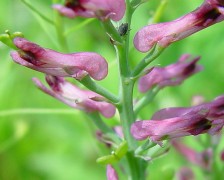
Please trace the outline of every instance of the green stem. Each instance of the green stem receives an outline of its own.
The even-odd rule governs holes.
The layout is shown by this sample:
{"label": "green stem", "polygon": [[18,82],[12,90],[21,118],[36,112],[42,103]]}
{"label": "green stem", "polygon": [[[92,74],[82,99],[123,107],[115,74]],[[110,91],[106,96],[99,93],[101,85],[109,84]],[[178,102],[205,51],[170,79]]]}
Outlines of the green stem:
{"label": "green stem", "polygon": [[149,53],[149,54],[144,57],[141,61],[135,68],[133,71],[133,76],[136,76],[142,72],[146,66],[147,66],[161,54],[165,48],[161,47],[162,46],[155,45]]}
{"label": "green stem", "polygon": [[58,40],[60,44],[61,50],[65,52],[69,52],[69,50],[68,46],[67,41],[64,34],[64,29],[63,20],[60,14],[55,10],[54,12],[55,16],[55,20],[54,23],[58,39]]}
{"label": "green stem", "polygon": [[35,108],[24,108],[22,109],[18,109],[2,110],[0,112],[0,117],[10,116],[17,115],[21,115],[25,114],[23,115],[34,114],[78,114],[78,111],[76,111],[73,109],[48,109],[44,108],[44,109],[39,108],[41,109]]}
{"label": "green stem", "polygon": [[21,0],[24,4],[25,5],[32,11],[37,14],[43,19],[47,22],[51,24],[52,25],[54,25],[53,21],[44,15],[30,4],[24,0]]}
{"label": "green stem", "polygon": [[114,26],[109,19],[107,20],[102,22],[102,25],[107,33],[111,39],[111,41],[115,44],[123,43],[122,42],[122,40],[117,30]]}
{"label": "green stem", "polygon": [[[131,78],[132,74],[129,63],[129,32],[124,39],[123,37],[123,43],[119,44],[115,47],[119,66],[120,88],[119,93],[120,97],[120,101],[118,105],[118,109],[119,113],[124,136],[128,144],[129,150],[126,156],[129,167],[129,174],[131,179],[133,180],[137,180],[144,179],[144,174],[145,168],[142,168],[143,164],[141,160],[135,157],[134,152],[134,151],[137,147],[137,142],[132,136],[130,132],[131,126],[135,121],[135,115],[133,109],[133,89],[135,81]],[[132,15],[134,11],[131,6],[129,0],[126,0],[126,16],[125,22],[128,23],[129,27],[131,27],[131,23]]]}
{"label": "green stem", "polygon": [[137,103],[134,108],[135,115],[136,113],[137,115],[142,108],[143,108],[152,101],[158,92],[159,92],[160,88],[153,88],[152,90],[146,93],[147,94],[143,96]]}
{"label": "green stem", "polygon": [[88,116],[94,123],[102,132],[106,134],[107,133],[114,133],[112,129],[107,126],[103,121],[99,114],[97,113],[89,113]]}
{"label": "green stem", "polygon": [[130,129],[131,125],[135,120],[135,118],[133,108],[133,89],[134,83],[135,82],[130,79],[130,72],[128,64],[127,55],[124,46],[117,46],[116,49],[118,56],[119,63],[120,83],[120,101],[118,107],[118,108],[120,115],[121,122],[123,129],[124,136],[128,143],[130,150],[134,150],[136,146],[136,142],[135,141],[130,133]]}
{"label": "green stem", "polygon": [[118,97],[113,94],[103,87],[94,82],[89,76],[87,76],[85,77],[79,81],[81,83],[90,90],[91,90],[99,94],[108,99],[112,103],[116,105],[119,101]]}
{"label": "green stem", "polygon": [[165,9],[168,2],[168,0],[162,0],[159,5],[158,8],[157,8],[152,20],[153,25],[154,23],[158,23],[160,20],[161,16],[163,13]]}
{"label": "green stem", "polygon": [[64,32],[64,36],[66,36],[70,34],[71,33],[75,32],[77,30],[82,28],[86,25],[94,21],[96,19],[94,18],[90,19],[88,19],[84,21],[83,22],[78,24],[79,25],[76,24],[72,27],[66,31]]}
{"label": "green stem", "polygon": [[111,139],[116,143],[118,144],[121,143],[121,140],[110,127],[106,125],[100,116],[99,113],[89,113],[88,116],[94,123],[96,127],[102,131],[102,133],[103,133]]}

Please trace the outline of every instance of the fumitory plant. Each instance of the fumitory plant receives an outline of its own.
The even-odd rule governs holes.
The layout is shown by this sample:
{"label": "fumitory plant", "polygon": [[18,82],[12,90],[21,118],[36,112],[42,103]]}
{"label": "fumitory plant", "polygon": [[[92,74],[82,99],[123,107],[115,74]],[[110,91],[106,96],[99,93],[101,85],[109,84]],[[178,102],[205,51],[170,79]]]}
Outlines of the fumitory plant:
{"label": "fumitory plant", "polygon": [[[169,50],[170,46],[180,40],[184,43],[185,39],[198,31],[199,37],[201,31],[224,20],[224,0],[205,0],[195,9],[178,18],[164,22],[162,18],[166,5],[173,4],[172,0],[163,0],[158,1],[150,0],[68,0],[62,1],[52,0],[51,6],[46,7],[54,16],[47,15],[31,1],[21,0],[21,2],[29,8],[37,18],[39,22],[44,22],[45,31],[55,40],[57,36],[57,48],[46,47],[34,41],[32,37],[23,32],[12,32],[7,30],[0,35],[0,41],[12,49],[10,56],[15,63],[42,73],[45,79],[33,77],[33,82],[40,90],[74,109],[78,109],[96,125],[95,138],[105,145],[100,147],[106,149],[96,160],[98,164],[105,167],[105,173],[108,180],[115,180],[121,178],[135,180],[151,179],[153,172],[150,168],[157,158],[170,153],[169,150],[174,151],[176,156],[191,164],[196,165],[199,172],[211,179],[222,179],[222,171],[224,167],[223,159],[223,150],[219,150],[221,143],[222,129],[224,125],[224,94],[219,96],[210,101],[206,101],[197,96],[192,106],[170,107],[158,108],[152,115],[150,111],[143,113],[143,109],[149,108],[154,102],[157,94],[168,87],[181,85],[186,80],[197,73],[207,70],[198,61],[204,61],[203,54],[196,56],[186,53],[181,55],[178,60],[174,60],[170,65],[160,65],[156,59]],[[85,28],[91,32],[90,24],[93,20],[101,25],[95,36],[105,34],[107,43],[99,38],[100,50],[89,51],[84,49],[77,51],[72,44],[79,45],[75,38],[71,39],[66,35],[74,33],[79,36],[77,29]],[[168,170],[169,175],[164,174],[164,179],[193,179],[197,177],[191,166],[186,164],[175,169]],[[135,31],[137,22],[135,17],[139,8],[149,6],[156,2],[157,6],[152,13],[145,13],[144,17],[150,20],[144,26]],[[120,80],[112,82],[107,87],[100,82],[108,77],[113,66],[117,66],[117,74],[112,74]],[[116,57],[116,61],[112,66],[109,62],[113,62],[101,53],[109,45]],[[184,136],[195,136],[196,143],[201,146],[199,150],[183,140]],[[87,42],[91,33],[80,38],[81,41]],[[51,31],[52,26],[56,30],[55,37]],[[213,69],[220,65],[212,63]],[[211,54],[217,47],[209,50]],[[112,92],[111,87],[118,90]],[[74,27],[68,26],[75,23]],[[185,3],[193,3],[189,1]]]}

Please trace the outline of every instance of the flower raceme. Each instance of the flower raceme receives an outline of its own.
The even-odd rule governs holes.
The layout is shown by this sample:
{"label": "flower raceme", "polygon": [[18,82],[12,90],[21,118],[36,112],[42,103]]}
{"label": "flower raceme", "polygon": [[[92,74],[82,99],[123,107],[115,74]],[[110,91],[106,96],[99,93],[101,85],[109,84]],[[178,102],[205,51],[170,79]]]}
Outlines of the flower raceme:
{"label": "flower raceme", "polygon": [[36,86],[44,92],[59,100],[68,105],[74,108],[83,110],[87,112],[95,112],[97,111],[107,118],[108,118],[112,117],[115,113],[115,107],[111,104],[106,102],[100,101],[96,101],[93,99],[103,100],[102,96],[99,95],[91,91],[87,90],[83,90],[79,88],[73,84],[69,82],[64,80],[64,78],[60,77],[52,76],[48,75],[47,74],[46,79],[47,82],[50,87],[50,89],[49,89],[42,84],[41,81],[36,78],[33,78],[34,84],[35,82]]}
{"label": "flower raceme", "polygon": [[197,32],[214,24],[224,20],[224,0],[205,0],[203,4],[200,7],[186,15],[179,18],[173,21],[156,24],[149,25],[144,27],[135,35],[134,42],[136,49],[142,52],[146,52],[150,50],[155,44],[157,44],[162,47],[166,47],[173,42],[186,38],[192,34]]}
{"label": "flower raceme", "polygon": [[163,109],[157,112],[153,115],[152,120],[147,120],[137,121],[131,125],[131,133],[135,139],[139,140],[143,140],[149,137],[153,141],[158,142],[166,139],[170,139],[180,137],[191,135],[196,135],[204,133],[215,134],[221,130],[224,125],[224,96],[220,96],[211,102],[202,104],[201,105],[185,108],[169,108]]}
{"label": "flower raceme", "polygon": [[113,0],[66,0],[65,5],[56,4],[52,7],[60,12],[59,13],[67,17],[72,18],[76,17],[77,16],[85,17],[89,18],[96,17],[102,20],[105,20],[109,18],[115,21],[117,21],[121,20],[124,15],[126,6],[125,5],[125,0],[116,0],[116,2]]}
{"label": "flower raceme", "polygon": [[108,65],[106,61],[103,57],[96,53],[90,52],[84,52],[68,54],[59,53],[50,49],[43,48],[34,43],[27,40],[23,38],[18,37],[14,39],[14,43],[19,50],[11,53],[11,56],[14,61],[19,64],[25,66],[34,70],[42,72],[50,75],[64,77],[72,77],[79,80],[86,76],[86,75],[90,75],[93,79],[98,80],[102,80],[107,76],[108,72]]}
{"label": "flower raceme", "polygon": [[186,54],[181,56],[179,60],[174,64],[172,64],[163,68],[159,67],[155,67],[147,74],[143,76],[139,79],[139,82],[138,87],[140,92],[145,92],[152,88],[152,87],[156,85],[160,88],[162,88],[166,86],[173,86],[181,84],[182,82],[190,76],[202,70],[202,66],[196,64],[200,58],[201,57],[197,57],[189,61],[190,55]]}

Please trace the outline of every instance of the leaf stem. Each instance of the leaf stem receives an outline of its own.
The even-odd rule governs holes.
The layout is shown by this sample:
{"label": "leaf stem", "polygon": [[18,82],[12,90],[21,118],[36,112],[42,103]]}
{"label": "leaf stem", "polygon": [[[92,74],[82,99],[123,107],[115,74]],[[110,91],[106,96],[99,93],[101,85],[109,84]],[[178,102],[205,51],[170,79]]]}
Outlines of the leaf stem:
{"label": "leaf stem", "polygon": [[158,92],[159,92],[160,88],[156,87],[154,88],[150,91],[145,94],[137,103],[134,107],[134,110],[135,114],[138,114],[142,108],[143,108],[152,101]]}
{"label": "leaf stem", "polygon": [[24,5],[25,5],[31,10],[35,13],[37,14],[43,19],[47,22],[51,24],[52,25],[54,25],[54,22],[39,11],[26,1],[25,0],[21,0]]}
{"label": "leaf stem", "polygon": [[108,99],[112,103],[116,105],[119,101],[119,98],[113,94],[103,87],[94,82],[89,76],[87,76],[85,77],[79,81],[81,83],[90,90],[91,90],[99,94]]}

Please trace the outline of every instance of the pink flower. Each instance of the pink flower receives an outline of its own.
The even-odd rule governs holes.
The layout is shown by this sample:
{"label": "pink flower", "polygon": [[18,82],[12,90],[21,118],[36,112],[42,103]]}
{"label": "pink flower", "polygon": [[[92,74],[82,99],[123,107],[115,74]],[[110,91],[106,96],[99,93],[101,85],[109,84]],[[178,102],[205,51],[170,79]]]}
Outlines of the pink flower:
{"label": "pink flower", "polygon": [[188,61],[190,57],[190,55],[186,54],[181,56],[179,60],[174,64],[164,67],[154,67],[150,72],[139,79],[139,83],[138,87],[140,92],[145,92],[152,88],[152,87],[156,85],[162,88],[166,86],[173,86],[181,84],[182,82],[190,76],[202,70],[202,66],[196,64],[200,58],[201,57],[197,57],[190,61]]}
{"label": "pink flower", "polygon": [[31,42],[23,38],[14,38],[14,43],[19,50],[11,53],[11,56],[14,61],[19,64],[38,71],[55,76],[66,77],[73,77],[77,79],[81,79],[88,74],[95,80],[101,80],[107,76],[108,70],[108,65],[105,59],[101,56],[95,53],[89,52],[84,52],[68,54],[64,54],[48,49],[43,48],[34,43]]}
{"label": "pink flower", "polygon": [[60,12],[61,14],[70,18],[73,18],[77,16],[85,17],[89,18],[92,17],[96,17],[102,20],[104,20],[110,18],[115,21],[117,21],[121,20],[124,15],[126,7],[125,5],[125,1],[123,0],[116,0],[116,2],[112,0],[66,0],[65,6],[57,4],[52,7]]}
{"label": "pink flower", "polygon": [[202,152],[198,152],[191,148],[177,141],[172,141],[172,144],[178,152],[184,156],[188,161],[201,167],[207,170],[210,170],[211,168],[213,156],[213,152],[211,148],[207,149],[206,150]]}
{"label": "pink flower", "polygon": [[34,78],[33,80],[37,87],[43,91],[44,92],[59,100],[68,105],[74,108],[83,110],[87,112],[93,112],[98,111],[104,116],[108,118],[112,117],[115,113],[115,108],[112,104],[105,102],[101,102],[95,101],[92,99],[102,99],[102,96],[99,95],[91,91],[87,90],[83,90],[74,85],[69,82],[64,80],[64,78],[47,75],[46,78],[47,83],[50,87],[50,89],[49,89],[42,84],[38,79]]}
{"label": "pink flower", "polygon": [[118,176],[114,168],[109,164],[108,166],[107,164],[107,174],[106,172],[107,176],[107,180],[118,180]]}
{"label": "pink flower", "polygon": [[173,42],[186,38],[192,34],[197,32],[214,24],[224,20],[224,0],[205,0],[203,4],[200,7],[186,15],[179,18],[173,21],[156,24],[149,25],[144,27],[139,31],[137,33],[134,39],[134,44],[137,50],[142,52],[146,52],[150,50],[155,44],[157,44],[162,47],[166,47]]}
{"label": "pink flower", "polygon": [[138,121],[132,124],[131,129],[131,133],[135,139],[139,140],[143,140],[149,137],[153,141],[157,142],[165,139],[169,139],[191,135],[196,135],[204,133],[215,134],[221,130],[224,125],[224,96],[220,96],[211,102],[196,106],[187,108],[171,108],[163,109],[157,112],[153,115],[152,120],[146,120]]}

